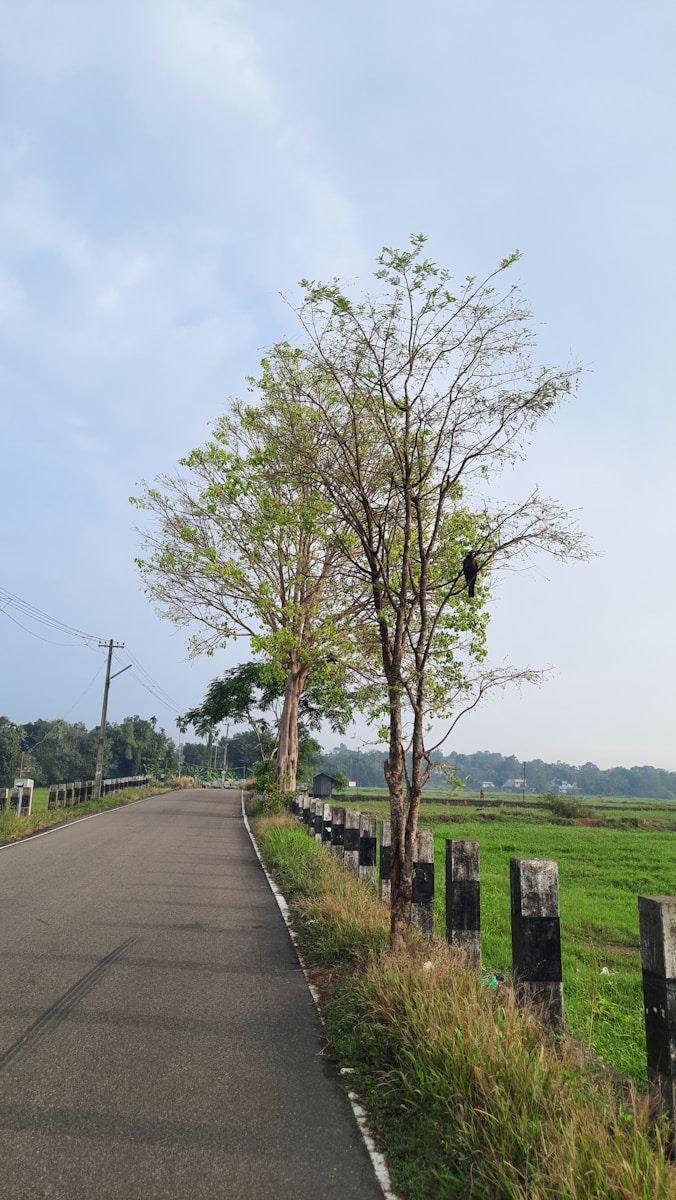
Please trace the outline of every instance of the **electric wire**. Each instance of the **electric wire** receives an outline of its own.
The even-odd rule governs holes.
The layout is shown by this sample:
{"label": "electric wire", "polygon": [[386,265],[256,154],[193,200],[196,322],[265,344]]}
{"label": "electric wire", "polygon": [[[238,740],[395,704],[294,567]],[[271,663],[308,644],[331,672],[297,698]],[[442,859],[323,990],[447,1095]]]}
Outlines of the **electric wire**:
{"label": "electric wire", "polygon": [[[89,646],[94,643],[98,645],[107,644],[109,640],[86,632],[59,620],[0,586],[0,611],[14,623],[30,635],[52,645],[72,647],[72,643],[55,641],[29,628],[8,611],[10,607],[14,609],[27,619],[77,639]],[[173,698],[153,679],[140,662],[125,645],[124,649],[130,661],[132,669],[131,673],[136,682],[176,716],[180,715],[180,708]],[[83,694],[92,686],[93,679]],[[115,661],[121,661],[116,654]]]}
{"label": "electric wire", "polygon": [[[26,618],[89,643],[107,640],[86,632],[59,620],[0,586],[0,608],[10,619],[15,620],[7,610],[10,606],[16,609]],[[20,624],[17,620],[15,623]]]}

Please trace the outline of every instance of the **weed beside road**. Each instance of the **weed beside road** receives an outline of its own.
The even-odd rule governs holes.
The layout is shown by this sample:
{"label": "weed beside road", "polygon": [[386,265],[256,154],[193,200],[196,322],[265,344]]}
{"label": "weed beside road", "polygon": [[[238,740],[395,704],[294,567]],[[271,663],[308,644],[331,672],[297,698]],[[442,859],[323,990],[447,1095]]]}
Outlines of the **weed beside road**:
{"label": "weed beside road", "polygon": [[367,1109],[371,1125],[387,1159],[395,1191],[402,1200],[463,1200],[470,1196],[496,1200],[589,1200],[596,1198],[663,1200],[676,1197],[676,1177],[664,1151],[665,1130],[651,1125],[646,1100],[628,1086],[620,1097],[604,1072],[585,1063],[574,1043],[548,1035],[532,1018],[516,1009],[509,988],[490,989],[439,939],[429,943],[414,935],[408,954],[396,958],[387,951],[389,915],[373,891],[345,873],[341,864],[288,817],[255,817],[252,824],[264,860],[288,900],[301,951],[320,989],[324,1019],[336,1060]]}
{"label": "weed beside road", "polygon": [[[674,803],[636,809],[618,803],[612,813],[584,802],[585,808],[602,815],[603,823],[591,824],[574,815],[577,801],[564,800],[562,810],[572,813],[566,820],[544,801],[539,808],[478,811],[461,805],[424,804],[419,824],[433,828],[435,843],[435,925],[440,937],[445,933],[445,840],[453,837],[479,840],[481,861],[481,914],[483,962],[489,970],[509,974],[511,967],[511,936],[509,862],[511,856],[554,859],[558,864],[566,1028],[602,1060],[631,1078],[640,1089],[647,1085],[642,982],[639,943],[638,894],[673,895],[676,887],[676,807]],[[384,800],[365,800],[360,809],[389,819],[389,807]]]}

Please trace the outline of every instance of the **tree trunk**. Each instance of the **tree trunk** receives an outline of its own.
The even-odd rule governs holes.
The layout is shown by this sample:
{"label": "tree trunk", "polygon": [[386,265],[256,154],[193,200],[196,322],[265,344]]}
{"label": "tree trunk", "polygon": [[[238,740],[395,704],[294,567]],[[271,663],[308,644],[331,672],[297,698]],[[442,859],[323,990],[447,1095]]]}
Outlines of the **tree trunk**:
{"label": "tree trunk", "polygon": [[391,831],[391,910],[390,947],[395,952],[402,951],[407,941],[411,915],[412,893],[412,860],[407,870],[404,782],[404,771],[401,717],[401,708],[398,688],[390,688],[390,731],[389,754],[384,764],[384,772],[389,792]]}
{"label": "tree trunk", "polygon": [[307,669],[294,665],[288,671],[285,684],[284,702],[279,724],[279,737],[276,776],[278,788],[284,792],[294,792],[296,788],[296,781],[298,762],[298,718],[300,698],[307,675]]}

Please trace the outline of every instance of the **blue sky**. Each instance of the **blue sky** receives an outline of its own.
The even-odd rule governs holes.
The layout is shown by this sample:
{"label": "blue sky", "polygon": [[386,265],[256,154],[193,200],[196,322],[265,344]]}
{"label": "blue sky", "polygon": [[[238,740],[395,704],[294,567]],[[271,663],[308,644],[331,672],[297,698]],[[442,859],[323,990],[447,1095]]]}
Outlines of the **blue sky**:
{"label": "blue sky", "polygon": [[[498,588],[490,638],[491,658],[555,669],[544,687],[495,699],[459,726],[449,747],[609,765],[651,763],[676,770],[673,521],[674,404],[671,353],[675,314],[674,7],[670,0],[558,2],[344,0],[340,3],[200,0],[0,0],[0,433],[3,463],[1,586],[71,626],[125,643],[148,674],[128,671],[111,685],[110,718],[153,714],[172,732],[174,711],[140,685],[149,678],[180,712],[199,701],[210,679],[247,652],[242,644],[212,660],[187,661],[184,634],[157,618],[142,592],[133,562],[139,546],[128,496],[199,443],[271,343],[298,333],[279,293],[294,294],[299,278],[341,276],[366,289],[381,245],[403,245],[411,232],[426,232],[431,256],[458,275],[487,272],[515,247],[524,254],[515,274],[534,312],[542,359],[561,365],[580,360],[587,367],[579,393],[536,437],[515,485],[536,485],[575,511],[598,555],[588,565],[544,565],[506,578]],[[27,621],[31,633],[17,625],[0,610],[0,711],[16,721],[61,716],[95,725],[100,713],[104,651]]]}

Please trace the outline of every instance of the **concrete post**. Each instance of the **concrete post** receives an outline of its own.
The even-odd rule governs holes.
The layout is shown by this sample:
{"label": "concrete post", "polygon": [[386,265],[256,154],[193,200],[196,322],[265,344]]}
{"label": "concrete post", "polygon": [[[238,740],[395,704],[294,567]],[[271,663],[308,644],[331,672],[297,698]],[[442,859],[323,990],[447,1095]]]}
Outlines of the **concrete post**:
{"label": "concrete post", "polygon": [[434,931],[434,836],[432,830],[418,828],[414,854],[412,900],[411,925],[430,937]]}
{"label": "concrete post", "polygon": [[344,868],[358,875],[359,870],[359,855],[360,821],[361,815],[359,811],[347,809],[345,816],[344,845]]}
{"label": "concrete post", "polygon": [[376,876],[376,816],[372,814],[361,814],[359,833],[359,847],[358,870],[359,878],[366,882],[375,882]]}
{"label": "concrete post", "polygon": [[645,896],[641,895],[638,899],[648,1075],[648,1079],[658,1090],[663,1108],[669,1113],[672,1123],[672,1156],[676,1158],[676,1060],[676,897]]}
{"label": "concrete post", "polygon": [[553,860],[510,858],[512,956],[515,993],[519,1003],[536,1009],[542,1022],[559,1032],[564,1030],[564,1016],[557,863]]}
{"label": "concrete post", "polygon": [[447,839],[445,860],[446,872],[446,938],[449,944],[464,951],[473,966],[480,968],[481,964],[479,841],[464,839]]}
{"label": "concrete post", "polygon": [[380,820],[380,854],[379,877],[379,894],[382,901],[389,906],[391,899],[391,882],[390,878],[391,858],[391,824],[389,820]]}
{"label": "concrete post", "polygon": [[0,813],[4,812],[6,808],[8,796],[8,788],[0,788]]}
{"label": "concrete post", "polygon": [[329,803],[323,803],[321,831],[321,843],[330,847],[331,841],[331,833],[332,811],[333,806]]}
{"label": "concrete post", "polygon": [[310,806],[311,802],[309,796],[303,796],[300,814],[300,821],[307,827],[309,823],[311,812]]}
{"label": "concrete post", "polygon": [[314,799],[313,806],[314,815],[312,823],[312,830],[315,841],[321,843],[322,837],[322,828],[324,801],[321,799]]}
{"label": "concrete post", "polygon": [[331,838],[331,852],[336,855],[342,857],[344,854],[345,821],[346,811],[344,807],[334,805],[332,813]]}

